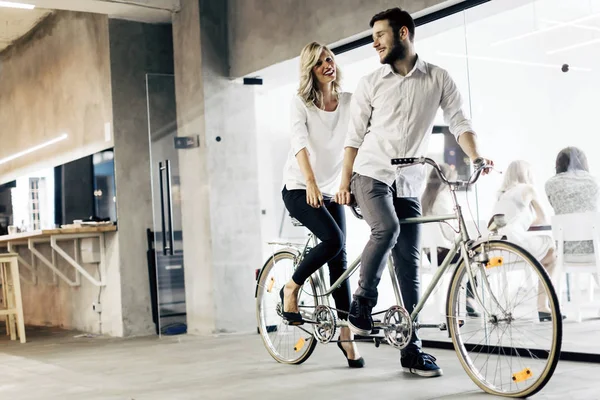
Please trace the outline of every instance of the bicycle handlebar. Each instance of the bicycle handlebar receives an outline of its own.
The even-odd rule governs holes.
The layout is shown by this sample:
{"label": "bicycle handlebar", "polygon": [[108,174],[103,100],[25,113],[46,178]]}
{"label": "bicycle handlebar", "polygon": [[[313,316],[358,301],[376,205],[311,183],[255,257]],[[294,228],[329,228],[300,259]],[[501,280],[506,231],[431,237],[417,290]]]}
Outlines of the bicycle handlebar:
{"label": "bicycle handlebar", "polygon": [[[448,185],[457,185],[461,186],[466,185],[471,185],[476,183],[484,169],[488,168],[492,168],[492,166],[485,163],[485,159],[481,158],[476,159],[473,163],[475,170],[468,181],[449,181],[437,163],[433,159],[426,157],[410,157],[406,158],[395,158],[391,160],[391,164],[401,168],[419,164],[429,164],[435,169],[444,183]],[[364,219],[357,204],[353,195],[351,202],[348,206],[355,217],[359,219]]]}
{"label": "bicycle handlebar", "polygon": [[419,164],[429,164],[435,169],[444,183],[448,185],[459,185],[459,186],[475,184],[484,170],[493,166],[486,164],[484,158],[477,158],[473,163],[475,170],[468,181],[454,181],[452,182],[447,179],[440,167],[433,159],[426,157],[408,157],[406,158],[395,158],[391,160],[391,164],[399,167],[397,168],[402,168]]}

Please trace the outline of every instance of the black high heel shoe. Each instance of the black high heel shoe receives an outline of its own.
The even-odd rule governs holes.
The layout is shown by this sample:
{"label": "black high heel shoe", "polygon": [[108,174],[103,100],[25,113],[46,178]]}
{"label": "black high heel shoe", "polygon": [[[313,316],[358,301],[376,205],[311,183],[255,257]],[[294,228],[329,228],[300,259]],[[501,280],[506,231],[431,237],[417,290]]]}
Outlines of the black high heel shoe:
{"label": "black high heel shoe", "polygon": [[365,364],[363,357],[361,357],[357,360],[353,360],[348,358],[347,353],[340,342],[338,340],[337,344],[340,349],[343,353],[347,360],[349,368],[363,368]]}
{"label": "black high heel shoe", "polygon": [[283,318],[287,321],[289,325],[295,325],[293,326],[303,325],[304,321],[300,313],[298,312],[285,312],[284,309],[284,290],[283,287],[280,291],[281,304],[282,310],[281,309]]}

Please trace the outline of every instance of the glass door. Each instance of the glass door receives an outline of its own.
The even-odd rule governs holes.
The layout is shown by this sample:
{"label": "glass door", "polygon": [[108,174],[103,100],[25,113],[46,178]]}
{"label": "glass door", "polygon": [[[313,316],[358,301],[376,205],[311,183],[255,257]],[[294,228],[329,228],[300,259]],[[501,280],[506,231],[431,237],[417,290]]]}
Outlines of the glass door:
{"label": "glass door", "polygon": [[177,129],[175,89],[174,74],[146,74],[148,117],[149,145],[151,164],[153,211],[153,230],[148,230],[148,260],[150,276],[153,318],[159,335],[173,335],[187,332],[186,315],[181,212],[179,166],[178,153],[174,145]]}

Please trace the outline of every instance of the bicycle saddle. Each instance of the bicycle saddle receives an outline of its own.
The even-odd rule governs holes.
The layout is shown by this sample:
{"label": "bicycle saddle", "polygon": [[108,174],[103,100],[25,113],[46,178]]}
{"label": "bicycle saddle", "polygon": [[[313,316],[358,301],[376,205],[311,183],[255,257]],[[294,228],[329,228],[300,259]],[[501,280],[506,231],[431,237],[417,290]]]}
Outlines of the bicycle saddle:
{"label": "bicycle saddle", "polygon": [[303,226],[303,225],[300,221],[295,218],[290,214],[289,215],[290,219],[293,226],[298,227]]}

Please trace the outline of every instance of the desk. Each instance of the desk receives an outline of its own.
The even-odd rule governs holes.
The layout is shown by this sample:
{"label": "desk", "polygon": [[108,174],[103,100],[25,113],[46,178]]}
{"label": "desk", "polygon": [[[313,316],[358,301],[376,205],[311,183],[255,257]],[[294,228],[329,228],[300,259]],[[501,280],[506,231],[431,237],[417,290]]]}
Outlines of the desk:
{"label": "desk", "polygon": [[[22,256],[18,256],[19,264],[27,268],[30,274],[30,279],[23,277],[27,282],[35,284],[37,280],[36,272],[33,266],[33,257],[37,258],[57,276],[73,287],[81,285],[81,275],[98,287],[105,286],[104,278],[105,260],[105,254],[104,233],[117,231],[117,227],[113,225],[102,225],[100,226],[86,226],[51,229],[46,229],[0,236],[0,248],[6,248],[9,253],[17,253],[16,247],[26,244],[32,255],[32,263],[27,262]],[[97,280],[82,267],[79,261],[79,252],[75,250],[73,258],[57,243],[60,241],[73,240],[76,247],[80,239],[95,238],[99,239],[100,260],[99,264],[101,280]],[[66,260],[75,270],[75,279],[70,278],[56,267],[54,252]],[[35,246],[40,243],[49,243],[53,251],[52,260],[48,260]]]}
{"label": "desk", "polygon": [[550,225],[539,225],[535,226],[531,226],[528,230],[530,232],[553,231],[552,230],[552,226]]}

